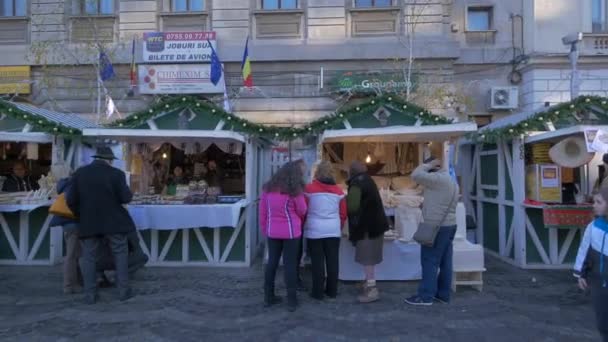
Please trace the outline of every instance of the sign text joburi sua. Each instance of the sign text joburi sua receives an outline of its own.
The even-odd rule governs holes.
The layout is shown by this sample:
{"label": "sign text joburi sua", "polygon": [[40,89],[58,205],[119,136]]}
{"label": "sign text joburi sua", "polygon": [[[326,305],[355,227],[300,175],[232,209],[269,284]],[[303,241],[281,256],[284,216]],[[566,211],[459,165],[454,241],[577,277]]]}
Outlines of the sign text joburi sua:
{"label": "sign text joburi sua", "polygon": [[143,48],[143,61],[146,63],[176,63],[211,62],[212,47],[216,48],[216,32],[148,32],[144,33]]}

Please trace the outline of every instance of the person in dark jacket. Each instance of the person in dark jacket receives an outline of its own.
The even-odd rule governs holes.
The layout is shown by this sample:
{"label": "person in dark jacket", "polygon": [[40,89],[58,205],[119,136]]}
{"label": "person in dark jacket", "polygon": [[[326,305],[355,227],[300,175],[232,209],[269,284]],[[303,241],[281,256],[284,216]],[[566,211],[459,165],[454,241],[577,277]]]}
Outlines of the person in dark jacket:
{"label": "person in dark jacket", "polygon": [[30,177],[32,176],[27,175],[27,170],[25,164],[21,161],[16,161],[13,165],[12,174],[7,177],[2,186],[2,192],[24,192],[38,190],[40,186]]}
{"label": "person in dark jacket", "polygon": [[85,298],[85,303],[94,304],[97,298],[96,273],[96,262],[99,256],[99,250],[104,238],[108,240],[115,260],[116,272],[116,283],[120,293],[120,300],[125,301],[133,296],[129,286],[128,273],[128,249],[127,234],[135,231],[135,225],[127,210],[124,206],[132,200],[132,193],[127,184],[124,172],[111,166],[112,161],[116,159],[110,147],[99,147],[92,163],[76,171],[70,188],[67,194],[67,203],[70,208],[79,219],[79,233],[83,255],[81,261],[81,269],[83,274]]}
{"label": "person in dark jacket", "polygon": [[389,228],[389,224],[385,214],[383,203],[377,187],[374,181],[367,173],[367,167],[359,161],[354,161],[350,167],[350,177],[348,181],[347,207],[349,224],[349,239],[355,246],[355,261],[363,266],[365,271],[365,281],[362,294],[358,298],[359,302],[367,303],[376,301],[380,298],[375,279],[375,266],[383,261],[383,252],[384,234]]}
{"label": "person in dark jacket", "polygon": [[[51,221],[50,225],[51,227],[60,226],[63,228],[63,232],[66,249],[66,254],[63,263],[63,290],[65,294],[73,294],[81,291],[81,286],[79,282],[79,274],[80,272],[78,263],[81,253],[78,231],[78,222],[75,220],[59,216],[54,216]],[[70,178],[62,178],[57,185],[57,193],[60,194],[68,191],[71,180]]]}
{"label": "person in dark jacket", "polygon": [[[128,271],[130,278],[148,262],[148,257],[143,251],[140,246],[140,240],[136,231],[127,234],[129,255],[128,260]],[[104,240],[100,249],[100,255],[97,262],[97,270],[98,274],[103,274],[107,271],[115,271],[116,269],[113,256],[112,254],[111,245],[108,240]],[[105,280],[109,283],[108,279],[103,279]]]}

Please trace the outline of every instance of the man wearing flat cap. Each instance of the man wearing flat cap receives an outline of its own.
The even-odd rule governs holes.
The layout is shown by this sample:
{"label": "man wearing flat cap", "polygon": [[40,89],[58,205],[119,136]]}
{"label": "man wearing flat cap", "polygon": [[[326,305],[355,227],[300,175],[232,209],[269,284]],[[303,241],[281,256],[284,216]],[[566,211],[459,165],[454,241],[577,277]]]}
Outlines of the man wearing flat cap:
{"label": "man wearing flat cap", "polygon": [[108,241],[115,261],[116,277],[116,282],[121,302],[127,300],[133,296],[129,286],[128,263],[128,234],[135,231],[135,226],[128,212],[123,205],[129,203],[132,198],[132,194],[126,182],[125,173],[116,168],[112,167],[112,161],[116,159],[110,147],[99,147],[92,163],[77,170],[73,176],[72,185],[66,195],[67,203],[70,208],[79,219],[79,234],[82,250],[81,267],[84,283],[85,303],[93,304],[97,301],[96,262],[100,257],[100,252],[104,238]]}

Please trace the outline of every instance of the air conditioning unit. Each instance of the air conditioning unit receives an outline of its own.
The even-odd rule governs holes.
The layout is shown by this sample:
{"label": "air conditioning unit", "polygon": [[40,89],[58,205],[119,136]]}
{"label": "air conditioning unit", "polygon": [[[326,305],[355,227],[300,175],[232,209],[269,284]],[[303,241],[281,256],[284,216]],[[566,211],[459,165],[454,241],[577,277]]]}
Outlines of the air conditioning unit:
{"label": "air conditioning unit", "polygon": [[518,106],[518,87],[492,87],[490,94],[490,108],[495,110],[512,109],[516,109]]}

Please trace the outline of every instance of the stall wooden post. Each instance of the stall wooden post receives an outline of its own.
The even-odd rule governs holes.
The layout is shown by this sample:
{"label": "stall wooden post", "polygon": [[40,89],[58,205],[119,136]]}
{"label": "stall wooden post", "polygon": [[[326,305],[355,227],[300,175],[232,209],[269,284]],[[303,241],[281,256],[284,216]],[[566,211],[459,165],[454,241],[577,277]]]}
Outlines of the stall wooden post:
{"label": "stall wooden post", "polygon": [[523,206],[525,199],[525,159],[523,153],[523,138],[517,138],[513,140],[512,149],[512,169],[513,173],[511,179],[513,187],[514,197],[514,215],[513,219],[514,239],[514,258],[515,262],[518,266],[523,267],[526,265],[526,216],[525,209]]}

